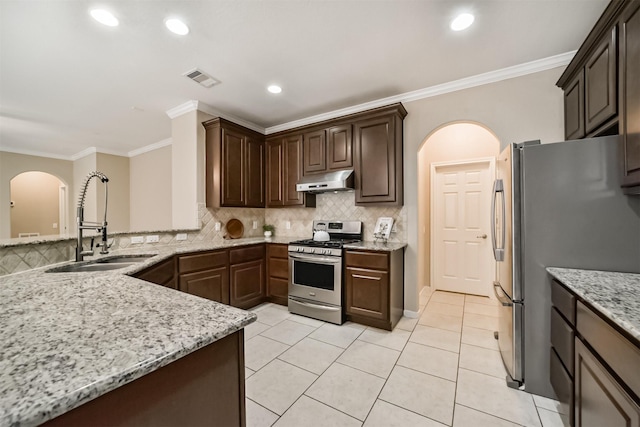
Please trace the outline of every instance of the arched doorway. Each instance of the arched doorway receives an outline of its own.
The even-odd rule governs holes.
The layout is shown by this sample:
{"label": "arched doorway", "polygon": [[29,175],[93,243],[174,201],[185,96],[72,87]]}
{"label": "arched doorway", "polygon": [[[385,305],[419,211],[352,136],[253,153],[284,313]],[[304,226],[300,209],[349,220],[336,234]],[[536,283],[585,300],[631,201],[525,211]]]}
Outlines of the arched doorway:
{"label": "arched doorway", "polygon": [[431,172],[433,164],[473,163],[474,159],[494,159],[499,154],[500,142],[493,132],[481,124],[470,122],[455,122],[445,124],[436,129],[425,138],[418,152],[418,229],[419,233],[418,244],[418,277],[421,289],[426,286],[431,286],[432,266],[432,234],[431,201],[432,191]]}
{"label": "arched doorway", "polygon": [[68,234],[67,216],[67,185],[56,176],[40,171],[29,171],[18,174],[10,180],[11,215],[10,219],[11,238]]}

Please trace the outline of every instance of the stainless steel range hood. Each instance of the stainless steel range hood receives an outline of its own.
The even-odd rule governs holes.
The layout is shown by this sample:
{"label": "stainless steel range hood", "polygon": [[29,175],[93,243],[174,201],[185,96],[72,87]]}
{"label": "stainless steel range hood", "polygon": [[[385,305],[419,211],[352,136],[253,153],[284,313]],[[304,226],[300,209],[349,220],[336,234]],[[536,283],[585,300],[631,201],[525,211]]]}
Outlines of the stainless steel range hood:
{"label": "stainless steel range hood", "polygon": [[304,192],[319,193],[333,191],[346,191],[354,189],[354,175],[353,170],[340,170],[342,171],[331,172],[311,175],[303,177],[296,185],[296,190],[300,192]]}

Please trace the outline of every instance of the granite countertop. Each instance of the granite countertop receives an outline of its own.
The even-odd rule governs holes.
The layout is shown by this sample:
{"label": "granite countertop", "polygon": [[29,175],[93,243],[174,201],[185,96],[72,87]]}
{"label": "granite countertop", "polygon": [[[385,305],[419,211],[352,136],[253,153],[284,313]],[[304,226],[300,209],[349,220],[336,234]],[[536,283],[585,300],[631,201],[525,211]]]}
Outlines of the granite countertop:
{"label": "granite countertop", "polygon": [[104,272],[80,273],[45,273],[51,266],[0,277],[0,401],[0,425],[36,425],[53,418],[245,327],[256,319],[256,314],[132,278],[126,275],[137,272],[174,254],[244,245],[264,242],[263,238],[226,241],[222,243],[207,243],[116,251],[106,256],[136,254],[156,254],[145,261],[123,269]]}
{"label": "granite countertop", "polygon": [[546,270],[554,277],[581,298],[610,319],[623,330],[640,341],[640,274],[563,268],[549,266]]}
{"label": "granite countertop", "polygon": [[349,249],[363,249],[368,250],[387,251],[391,252],[406,247],[408,243],[394,242],[388,242],[386,243],[370,241],[363,241],[361,242],[353,243],[344,245],[344,248]]}

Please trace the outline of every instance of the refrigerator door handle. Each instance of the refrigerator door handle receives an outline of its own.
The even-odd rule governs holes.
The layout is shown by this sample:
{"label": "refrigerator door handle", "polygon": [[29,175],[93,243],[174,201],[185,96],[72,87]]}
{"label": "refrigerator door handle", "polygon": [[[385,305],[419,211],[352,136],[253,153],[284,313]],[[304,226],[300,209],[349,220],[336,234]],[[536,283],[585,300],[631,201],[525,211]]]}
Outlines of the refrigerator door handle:
{"label": "refrigerator door handle", "polygon": [[506,233],[502,229],[502,243],[501,247],[497,247],[497,221],[496,210],[497,194],[501,192],[502,208],[502,223],[504,229],[504,222],[506,215],[505,199],[503,181],[500,179],[495,179],[493,187],[492,200],[491,207],[492,205],[491,217],[493,223],[491,229],[492,244],[495,261],[504,261],[504,257],[505,237]]}
{"label": "refrigerator door handle", "polygon": [[507,306],[505,307],[513,306],[513,303],[510,298],[507,297],[502,290],[500,285],[499,282],[493,282],[494,293],[496,297],[502,306]]}

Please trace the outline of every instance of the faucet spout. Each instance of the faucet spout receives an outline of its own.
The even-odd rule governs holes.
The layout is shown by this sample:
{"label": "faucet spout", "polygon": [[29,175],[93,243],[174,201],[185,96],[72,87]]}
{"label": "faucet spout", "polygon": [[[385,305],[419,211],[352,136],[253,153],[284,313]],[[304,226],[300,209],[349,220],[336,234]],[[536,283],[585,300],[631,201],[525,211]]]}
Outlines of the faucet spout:
{"label": "faucet spout", "polygon": [[[77,213],[77,236],[76,261],[82,261],[84,257],[93,255],[94,251],[94,238],[91,239],[91,245],[88,251],[83,251],[83,229],[93,229],[102,234],[101,241],[97,246],[101,246],[100,254],[108,254],[107,233],[107,214],[108,188],[107,184],[109,180],[106,175],[97,171],[95,171],[88,174],[83,183],[78,200]],[[104,218],[102,223],[94,222],[84,221],[84,204],[89,183],[93,177],[99,178],[105,186],[105,201]]]}

